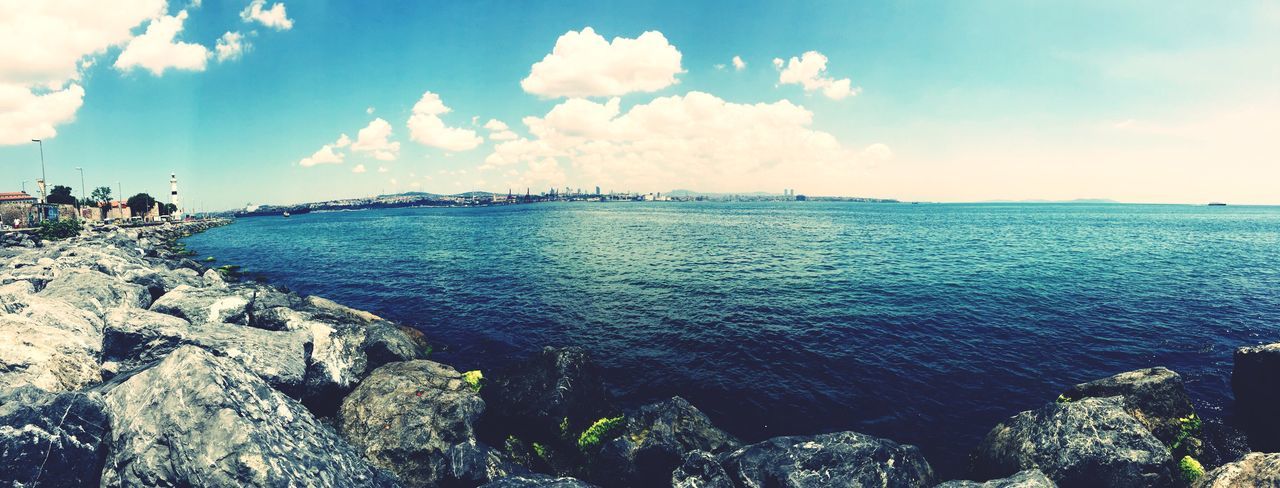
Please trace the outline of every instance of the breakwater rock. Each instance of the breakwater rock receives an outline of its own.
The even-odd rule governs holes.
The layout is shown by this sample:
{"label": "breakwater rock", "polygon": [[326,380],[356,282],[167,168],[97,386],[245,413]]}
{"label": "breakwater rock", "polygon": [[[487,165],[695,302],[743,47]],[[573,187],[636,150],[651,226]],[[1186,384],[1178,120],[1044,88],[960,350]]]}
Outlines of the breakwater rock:
{"label": "breakwater rock", "polygon": [[[1056,400],[999,423],[973,452],[971,480],[940,480],[918,447],[855,432],[784,436],[747,443],[717,428],[700,409],[678,396],[637,407],[616,403],[589,353],[582,349],[549,347],[507,368],[465,372],[429,359],[430,343],[422,332],[334,302],[239,278],[235,266],[206,267],[176,240],[230,221],[211,220],[129,229],[104,227],[58,242],[5,235],[0,244],[0,486],[236,486],[649,487],[714,488],[862,486],[891,487],[1252,486],[1280,483],[1277,454],[1248,453],[1244,435],[1219,423],[1201,422],[1176,373],[1160,367],[1128,372],[1071,387]],[[1232,381],[1255,446],[1265,445],[1276,424],[1280,345],[1241,348]]]}

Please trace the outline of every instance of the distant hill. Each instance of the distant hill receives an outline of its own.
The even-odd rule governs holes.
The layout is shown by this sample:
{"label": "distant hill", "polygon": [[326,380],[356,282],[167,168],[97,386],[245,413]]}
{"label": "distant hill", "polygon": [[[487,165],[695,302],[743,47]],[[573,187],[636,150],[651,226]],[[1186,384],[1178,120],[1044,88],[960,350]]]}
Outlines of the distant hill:
{"label": "distant hill", "polygon": [[670,197],[677,197],[681,198],[702,196],[703,197],[709,197],[744,196],[760,197],[765,196],[781,196],[781,193],[774,193],[757,191],[753,192],[737,192],[725,193],[703,192],[681,189],[675,189],[662,194]]}
{"label": "distant hill", "polygon": [[1062,200],[1030,199],[1028,200],[991,200],[979,202],[980,203],[1041,203],[1064,204],[1110,204],[1123,203],[1118,201],[1110,199],[1092,199],[1082,198],[1084,199]]}

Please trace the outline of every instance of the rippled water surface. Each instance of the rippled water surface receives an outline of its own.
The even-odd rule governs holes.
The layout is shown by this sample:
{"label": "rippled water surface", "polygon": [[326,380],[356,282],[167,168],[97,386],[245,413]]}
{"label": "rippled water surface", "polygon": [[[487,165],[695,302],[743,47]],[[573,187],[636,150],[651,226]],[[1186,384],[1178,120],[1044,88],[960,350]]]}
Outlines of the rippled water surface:
{"label": "rippled water surface", "polygon": [[1141,367],[1163,364],[1183,374],[1194,400],[1209,416],[1229,405],[1231,353],[1236,345],[1280,340],[1280,207],[1095,205],[906,205],[798,202],[758,204],[695,203],[542,204],[506,207],[407,209],[250,218],[190,238],[187,245],[304,293],[321,295],[417,326],[445,348],[435,359],[467,369],[493,367],[546,345],[578,345],[591,350],[607,369],[612,386],[630,405],[676,394],[686,397],[729,431],[751,441],[775,435],[852,429],[918,445],[943,474],[957,474],[968,451],[1002,418],[1052,400],[1070,384]]}

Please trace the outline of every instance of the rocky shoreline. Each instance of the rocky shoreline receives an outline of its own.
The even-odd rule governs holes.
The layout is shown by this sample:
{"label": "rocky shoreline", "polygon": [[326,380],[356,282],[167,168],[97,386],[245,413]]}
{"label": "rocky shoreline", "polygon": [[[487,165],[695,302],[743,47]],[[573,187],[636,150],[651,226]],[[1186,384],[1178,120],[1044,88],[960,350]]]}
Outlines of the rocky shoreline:
{"label": "rocky shoreline", "polygon": [[509,368],[464,372],[430,360],[430,344],[420,331],[333,302],[238,278],[235,267],[212,268],[192,260],[177,239],[230,221],[212,220],[133,229],[103,228],[67,240],[44,242],[21,235],[0,238],[0,486],[302,486],[673,487],[690,488],[870,486],[895,487],[1183,487],[1280,486],[1280,343],[1237,350],[1232,383],[1242,431],[1198,417],[1177,373],[1161,367],[1132,371],[1071,387],[1039,409],[1018,413],[993,428],[971,454],[971,481],[940,481],[918,448],[854,432],[778,437],[748,445],[714,426],[707,416],[679,396],[629,410],[614,404],[591,357],[579,348],[548,348]]}

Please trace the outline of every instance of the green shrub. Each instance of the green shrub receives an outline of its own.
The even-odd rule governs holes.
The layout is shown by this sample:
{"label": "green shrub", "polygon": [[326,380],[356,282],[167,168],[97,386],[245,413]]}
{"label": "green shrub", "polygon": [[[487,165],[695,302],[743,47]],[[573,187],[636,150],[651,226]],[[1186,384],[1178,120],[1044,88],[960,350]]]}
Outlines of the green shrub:
{"label": "green shrub", "polygon": [[598,445],[603,441],[616,436],[623,426],[624,416],[620,416],[612,418],[602,418],[598,420],[589,427],[579,436],[578,443],[579,447],[584,451],[588,451]]}
{"label": "green shrub", "polygon": [[537,456],[542,459],[545,460],[549,458],[549,454],[546,447],[538,442],[534,442],[532,445],[532,448]]}
{"label": "green shrub", "polygon": [[43,240],[60,240],[76,236],[83,230],[82,226],[79,220],[61,220],[59,221],[49,221],[41,222],[37,231],[37,235]]}
{"label": "green shrub", "polygon": [[1179,432],[1170,447],[1174,450],[1178,449],[1187,438],[1198,435],[1202,427],[1202,422],[1194,412],[1190,415],[1179,419]]}
{"label": "green shrub", "polygon": [[1193,483],[1205,475],[1205,470],[1199,461],[1190,456],[1184,456],[1179,463],[1179,470],[1184,481],[1189,484]]}
{"label": "green shrub", "polygon": [[468,371],[462,374],[462,379],[476,392],[480,391],[484,377],[480,370],[471,370],[473,371]]}

